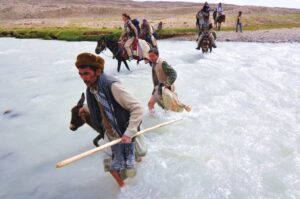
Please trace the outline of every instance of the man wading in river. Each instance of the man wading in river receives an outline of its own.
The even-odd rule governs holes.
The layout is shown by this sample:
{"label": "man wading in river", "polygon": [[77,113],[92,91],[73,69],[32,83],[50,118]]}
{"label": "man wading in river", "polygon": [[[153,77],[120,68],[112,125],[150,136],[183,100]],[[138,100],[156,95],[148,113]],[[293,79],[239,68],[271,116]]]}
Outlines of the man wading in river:
{"label": "man wading in river", "polygon": [[191,107],[180,102],[179,101],[175,92],[175,88],[174,83],[177,77],[177,74],[173,67],[172,67],[165,61],[159,58],[159,53],[156,48],[152,48],[149,52],[149,58],[151,62],[152,70],[152,78],[154,86],[153,92],[151,97],[148,103],[148,108],[151,113],[154,108],[155,102],[164,109],[173,111],[178,112],[182,112],[184,109],[189,112],[191,111]]}
{"label": "man wading in river", "polygon": [[[82,53],[77,56],[77,60],[75,64],[79,72],[81,78],[87,86],[86,94],[87,98],[87,103],[93,123],[103,130],[101,133],[103,139],[105,133],[109,140],[121,138],[122,142],[111,147],[113,155],[112,162],[110,166],[110,172],[122,188],[125,184],[121,176],[131,177],[135,177],[135,168],[134,145],[131,138],[136,133],[138,128],[141,123],[143,113],[143,109],[141,105],[122,85],[118,80],[111,76],[106,75],[103,71],[104,69],[104,61],[101,57],[88,53]],[[84,114],[85,110],[82,108],[79,114]]]}

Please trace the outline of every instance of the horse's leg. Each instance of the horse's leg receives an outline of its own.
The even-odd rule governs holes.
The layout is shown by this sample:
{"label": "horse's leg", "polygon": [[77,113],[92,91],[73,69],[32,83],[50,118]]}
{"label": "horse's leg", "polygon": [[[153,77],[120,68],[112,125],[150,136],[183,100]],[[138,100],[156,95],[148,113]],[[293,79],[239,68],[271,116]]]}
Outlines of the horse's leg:
{"label": "horse's leg", "polygon": [[120,72],[121,60],[118,59],[118,66],[117,71]]}
{"label": "horse's leg", "polygon": [[123,62],[125,65],[128,71],[129,70],[130,72],[130,69],[128,65],[126,60],[123,60]]}

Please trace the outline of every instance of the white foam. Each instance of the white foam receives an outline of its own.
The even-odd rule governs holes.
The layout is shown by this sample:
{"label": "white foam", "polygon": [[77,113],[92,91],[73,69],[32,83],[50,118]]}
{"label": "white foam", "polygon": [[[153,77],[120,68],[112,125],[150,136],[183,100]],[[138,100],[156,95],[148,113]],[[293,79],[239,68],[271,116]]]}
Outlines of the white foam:
{"label": "white foam", "polygon": [[142,103],[145,111],[143,124],[144,128],[182,116],[185,120],[146,134],[149,147],[148,154],[144,161],[138,165],[137,176],[128,182],[128,187],[121,191],[110,175],[104,172],[101,158],[106,155],[100,153],[60,169],[55,169],[55,163],[68,157],[92,148],[92,140],[97,134],[86,126],[72,134],[68,128],[70,120],[70,110],[77,102],[85,87],[78,75],[74,65],[77,54],[84,52],[94,52],[96,42],[67,42],[2,38],[0,49],[0,56],[1,64],[0,76],[0,111],[11,110],[19,116],[11,118],[9,114],[0,116],[0,134],[1,138],[0,153],[0,198],[171,198],[300,198],[300,161],[299,157],[300,129],[300,60],[299,56],[300,44],[218,43],[218,47],[210,54],[204,55],[199,51],[194,50],[196,43],[179,41],[159,41],[161,57],[171,64],[177,71],[176,89],[181,101],[191,105],[194,110],[190,113],[177,113],[165,112],[156,106],[154,115],[147,114],[147,104],[153,88],[150,67],[144,64],[136,66],[135,62],[129,62],[132,72],[128,72],[122,65],[121,73],[117,74],[117,61],[105,56],[106,64],[105,71],[116,76]]}

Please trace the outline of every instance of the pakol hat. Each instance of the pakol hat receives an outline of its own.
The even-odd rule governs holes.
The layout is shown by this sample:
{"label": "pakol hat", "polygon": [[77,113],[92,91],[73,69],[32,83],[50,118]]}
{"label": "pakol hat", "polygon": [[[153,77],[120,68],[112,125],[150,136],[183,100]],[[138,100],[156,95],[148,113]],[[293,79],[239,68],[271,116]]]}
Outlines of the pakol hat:
{"label": "pakol hat", "polygon": [[104,59],[99,56],[97,56],[91,53],[82,53],[77,56],[76,64],[75,62],[75,64],[77,68],[86,67],[90,67],[96,69],[100,69],[103,73],[104,67],[104,63],[105,63]]}

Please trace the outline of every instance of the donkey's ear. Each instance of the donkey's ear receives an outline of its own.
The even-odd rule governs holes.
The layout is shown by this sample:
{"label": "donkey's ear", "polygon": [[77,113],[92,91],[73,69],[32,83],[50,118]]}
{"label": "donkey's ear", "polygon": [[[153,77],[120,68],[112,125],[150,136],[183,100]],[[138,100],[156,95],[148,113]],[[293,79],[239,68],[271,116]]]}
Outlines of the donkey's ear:
{"label": "donkey's ear", "polygon": [[79,100],[77,105],[83,106],[85,100],[85,96],[83,92],[80,99],[81,100]]}

